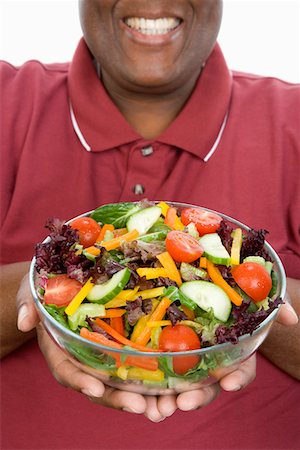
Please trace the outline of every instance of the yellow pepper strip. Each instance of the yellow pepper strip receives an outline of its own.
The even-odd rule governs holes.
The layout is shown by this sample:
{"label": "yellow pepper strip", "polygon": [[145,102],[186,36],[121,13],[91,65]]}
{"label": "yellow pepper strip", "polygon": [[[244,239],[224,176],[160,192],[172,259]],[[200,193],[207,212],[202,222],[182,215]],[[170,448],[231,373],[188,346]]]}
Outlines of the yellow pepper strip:
{"label": "yellow pepper strip", "polygon": [[105,304],[105,308],[115,308],[119,307],[126,306],[126,301],[133,300],[136,298],[136,294],[139,290],[139,286],[136,286],[134,289],[122,290],[116,297]]}
{"label": "yellow pepper strip", "polygon": [[127,379],[140,380],[151,381],[156,382],[163,381],[164,379],[164,371],[163,373],[160,369],[154,370],[154,371],[136,367],[130,367],[128,370],[127,375]]}
{"label": "yellow pepper strip", "polygon": [[138,268],[136,271],[140,277],[141,277],[145,276],[147,280],[156,279],[154,278],[163,277],[167,277],[167,272],[165,268]]}
{"label": "yellow pepper strip", "polygon": [[82,302],[86,297],[94,285],[91,281],[92,278],[89,278],[88,280],[83,286],[80,290],[71,301],[68,305],[65,310],[65,313],[70,316],[71,315],[76,311]]}
{"label": "yellow pepper strip", "polygon": [[129,370],[126,366],[122,365],[117,369],[116,375],[123,380],[126,380],[128,376],[128,370]]}
{"label": "yellow pepper strip", "polygon": [[160,296],[163,295],[165,288],[164,286],[160,287],[144,290],[139,292],[135,295],[134,300],[139,297],[140,297],[143,299],[155,298]]}
{"label": "yellow pepper strip", "polygon": [[165,252],[158,255],[157,256],[158,259],[162,265],[166,270],[167,274],[167,277],[176,282],[179,287],[182,283],[182,281],[180,273],[178,270],[174,261],[170,254],[167,252]]}
{"label": "yellow pepper strip", "polygon": [[165,202],[162,201],[156,205],[160,207],[162,211],[162,215],[165,217],[167,213],[168,208],[169,210],[169,205]]}
{"label": "yellow pepper strip", "polygon": [[169,320],[152,321],[149,320],[147,323],[147,326],[153,328],[160,326],[163,327],[163,326],[167,326],[172,325],[172,322]]}
{"label": "yellow pepper strip", "polygon": [[230,299],[236,306],[240,306],[243,300],[243,299],[225,280],[222,276],[219,270],[211,261],[207,260],[207,268],[208,274],[212,281],[226,292]]}
{"label": "yellow pepper strip", "polygon": [[[159,206],[162,210],[162,214],[165,218],[167,214],[167,212],[170,207],[167,203],[163,202],[161,202],[156,206]],[[181,230],[181,231],[185,228],[180,219],[176,214],[175,220],[175,224],[174,229],[177,230]]]}
{"label": "yellow pepper strip", "polygon": [[240,228],[236,228],[233,232],[233,238],[231,250],[231,265],[236,265],[240,264],[240,252],[242,244],[242,231]]}
{"label": "yellow pepper strip", "polygon": [[139,234],[137,230],[132,230],[132,231],[125,234],[121,236],[116,237],[108,241],[104,242],[101,243],[101,247],[102,246],[108,251],[118,248],[122,243],[124,241],[128,242],[132,240],[133,240],[139,236]]}
{"label": "yellow pepper strip", "polygon": [[200,262],[199,267],[202,268],[206,269],[207,267],[207,258],[205,257],[200,257]]}
{"label": "yellow pepper strip", "polygon": [[[149,320],[150,321],[157,321],[162,320],[165,314],[167,309],[170,305],[172,303],[170,299],[166,297],[163,297],[161,301],[158,304],[156,308],[151,314]],[[140,344],[146,346],[151,336],[151,327],[148,327],[147,324],[146,325],[142,330],[140,334],[136,338],[135,342]]]}
{"label": "yellow pepper strip", "polygon": [[136,342],[137,337],[141,334],[142,331],[146,326],[151,314],[147,314],[139,318],[133,329],[130,339],[131,340],[134,342]]}

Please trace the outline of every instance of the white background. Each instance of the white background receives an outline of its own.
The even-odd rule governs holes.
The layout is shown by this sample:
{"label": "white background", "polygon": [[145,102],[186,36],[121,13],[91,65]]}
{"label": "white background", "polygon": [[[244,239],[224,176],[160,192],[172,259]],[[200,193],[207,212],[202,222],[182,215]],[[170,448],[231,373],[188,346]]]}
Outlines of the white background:
{"label": "white background", "polygon": [[[224,0],[224,12],[219,41],[230,68],[258,74],[275,76],[293,82],[300,82],[300,0]],[[81,34],[78,16],[77,0],[0,0],[0,59],[4,59],[18,65],[29,59],[38,59],[44,62],[58,62],[70,60]]]}

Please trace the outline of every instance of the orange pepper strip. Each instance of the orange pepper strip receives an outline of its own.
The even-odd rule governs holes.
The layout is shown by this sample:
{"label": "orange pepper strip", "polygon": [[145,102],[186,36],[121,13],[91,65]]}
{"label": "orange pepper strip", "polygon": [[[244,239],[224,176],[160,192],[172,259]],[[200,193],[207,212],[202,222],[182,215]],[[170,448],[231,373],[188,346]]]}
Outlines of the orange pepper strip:
{"label": "orange pepper strip", "polygon": [[[167,309],[170,305],[172,303],[170,299],[166,297],[163,297],[161,301],[159,303],[156,308],[152,313],[149,318],[150,323],[151,322],[158,321],[162,320],[165,315]],[[146,325],[142,330],[135,340],[135,344],[145,345],[143,346],[147,345],[148,341],[150,340],[152,328]]]}
{"label": "orange pepper strip", "polygon": [[[128,355],[125,361],[121,361],[122,354],[101,350],[105,353],[109,355],[114,358],[116,362],[116,366],[119,367],[125,364],[142,368],[153,371],[158,369],[158,360],[154,357],[144,356],[134,356]],[[84,338],[99,344],[109,347],[118,349],[122,349],[124,347],[118,343],[108,339],[99,333],[90,331],[86,328],[82,327],[80,331],[80,335]]]}
{"label": "orange pepper strip", "polygon": [[211,261],[207,260],[207,269],[209,276],[214,283],[220,287],[226,292],[230,299],[236,306],[240,306],[243,301],[243,299],[225,280],[222,276],[219,270]]}
{"label": "orange pepper strip", "polygon": [[85,247],[84,251],[92,255],[97,256],[100,254],[100,250],[99,248],[94,246],[91,246],[86,248]]}
{"label": "orange pepper strip", "polygon": [[199,267],[202,268],[206,269],[207,267],[207,258],[205,257],[200,257],[200,262]]}
{"label": "orange pepper strip", "polygon": [[167,210],[166,215],[164,221],[164,223],[170,227],[170,228],[175,229],[176,225],[176,219],[177,215],[176,213],[176,209],[172,207],[169,207]]}
{"label": "orange pepper strip", "polygon": [[189,308],[184,305],[181,305],[181,308],[185,315],[187,316],[188,320],[194,320],[195,318],[195,312]]}
{"label": "orange pepper strip", "polygon": [[157,258],[165,269],[166,269],[167,273],[167,277],[175,281],[179,287],[182,283],[181,275],[180,274],[173,259],[169,253],[165,252],[158,255],[157,254]]}
{"label": "orange pepper strip", "polygon": [[101,245],[102,246],[108,251],[118,248],[121,245],[122,241],[127,241],[127,242],[135,239],[139,234],[137,230],[132,230],[132,231],[125,234],[117,237],[105,242],[102,242]]}
{"label": "orange pepper strip", "polygon": [[127,228],[118,228],[120,229],[116,229],[113,231],[114,237],[118,237],[123,235],[127,233],[128,232]]}
{"label": "orange pepper strip", "polygon": [[149,352],[157,351],[143,345],[139,343],[133,342],[125,337],[121,335],[108,324],[99,318],[94,319],[98,325],[115,339],[121,343],[127,346],[130,346],[140,351]]}
{"label": "orange pepper strip", "polygon": [[104,224],[96,241],[98,243],[103,241],[106,231],[114,231],[115,228],[114,225],[110,224]]}
{"label": "orange pepper strip", "polygon": [[105,316],[101,316],[101,317],[108,318],[117,318],[122,317],[125,313],[126,312],[125,309],[117,308],[112,308],[106,311],[105,312]]}
{"label": "orange pepper strip", "polygon": [[117,331],[117,332],[123,336],[124,336],[125,332],[123,319],[120,315],[119,317],[111,317],[110,319],[110,323],[111,327]]}

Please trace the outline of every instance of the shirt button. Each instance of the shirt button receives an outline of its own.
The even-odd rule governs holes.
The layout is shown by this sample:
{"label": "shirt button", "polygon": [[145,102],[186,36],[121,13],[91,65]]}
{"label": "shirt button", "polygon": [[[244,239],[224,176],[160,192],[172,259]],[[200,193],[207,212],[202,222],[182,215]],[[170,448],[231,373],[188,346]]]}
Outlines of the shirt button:
{"label": "shirt button", "polygon": [[152,146],[148,146],[143,148],[142,147],[141,152],[143,156],[148,156],[152,154],[153,152],[153,148]]}
{"label": "shirt button", "polygon": [[145,190],[144,186],[141,185],[141,184],[137,184],[133,187],[132,191],[133,189],[134,194],[139,195],[143,194]]}

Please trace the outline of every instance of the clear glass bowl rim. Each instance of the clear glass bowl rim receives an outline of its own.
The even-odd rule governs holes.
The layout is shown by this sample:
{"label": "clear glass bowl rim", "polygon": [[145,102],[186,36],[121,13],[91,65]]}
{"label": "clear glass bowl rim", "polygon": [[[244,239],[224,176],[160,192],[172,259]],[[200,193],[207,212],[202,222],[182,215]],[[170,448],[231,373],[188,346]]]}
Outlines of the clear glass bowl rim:
{"label": "clear glass bowl rim", "polygon": [[[42,316],[50,322],[53,327],[59,329],[61,333],[74,340],[97,351],[107,351],[119,354],[149,357],[157,357],[195,355],[202,355],[215,352],[224,351],[235,348],[241,343],[245,343],[261,332],[268,324],[274,320],[281,306],[275,309],[259,326],[252,334],[246,334],[240,337],[237,344],[233,344],[229,342],[199,349],[186,351],[170,352],[162,352],[156,351],[150,352],[144,352],[136,350],[124,349],[117,349],[99,344],[88,340],[69,330],[54,319],[43,306],[39,299],[35,289],[35,264],[36,258],[33,256],[30,266],[29,277],[31,293],[38,309]],[[286,274],[282,263],[279,257],[271,245],[266,240],[264,246],[276,264],[281,286],[278,296],[284,299],[286,288]],[[167,204],[180,208],[192,207],[205,210],[219,215],[224,219],[247,231],[251,230],[250,227],[235,219],[223,213],[202,206],[185,203],[169,201],[166,200]],[[77,218],[88,216],[95,210],[81,214],[73,218],[66,222],[66,224]],[[49,236],[42,242],[46,242],[50,239]],[[159,204],[159,201],[154,202]]]}

